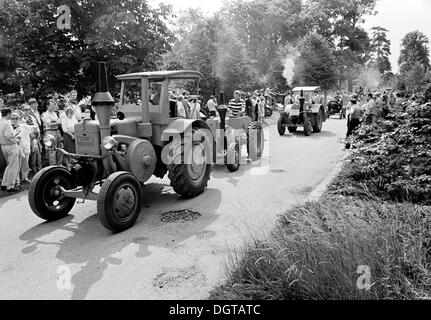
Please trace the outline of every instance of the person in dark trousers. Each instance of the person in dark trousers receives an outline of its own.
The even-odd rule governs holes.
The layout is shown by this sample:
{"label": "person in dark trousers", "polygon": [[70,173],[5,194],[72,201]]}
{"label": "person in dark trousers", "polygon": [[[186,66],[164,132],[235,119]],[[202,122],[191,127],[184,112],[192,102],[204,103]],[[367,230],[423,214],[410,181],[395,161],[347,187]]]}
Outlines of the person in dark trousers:
{"label": "person in dark trousers", "polygon": [[[346,136],[347,140],[353,133],[353,132],[357,130],[361,123],[361,120],[363,116],[364,112],[363,108],[357,104],[357,100],[352,98],[351,103],[350,114],[349,114],[347,135]],[[346,149],[350,149],[351,145],[352,144],[348,141],[346,144]]]}

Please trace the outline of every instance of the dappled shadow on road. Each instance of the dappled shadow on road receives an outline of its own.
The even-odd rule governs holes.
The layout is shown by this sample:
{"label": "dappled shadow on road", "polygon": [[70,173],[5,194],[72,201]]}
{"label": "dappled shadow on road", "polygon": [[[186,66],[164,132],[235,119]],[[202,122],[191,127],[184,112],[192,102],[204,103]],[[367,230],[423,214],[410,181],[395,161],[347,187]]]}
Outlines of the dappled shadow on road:
{"label": "dappled shadow on road", "polygon": [[[72,299],[85,299],[93,285],[103,278],[105,272],[110,265],[121,265],[123,260],[114,256],[125,250],[138,246],[135,256],[140,259],[148,258],[152,253],[148,248],[155,247],[171,249],[179,243],[202,232],[219,217],[215,214],[221,202],[221,191],[213,189],[208,189],[199,197],[187,200],[180,197],[169,190],[169,186],[161,184],[151,184],[144,187],[144,206],[140,216],[135,226],[121,234],[112,234],[101,225],[96,214],[80,222],[74,222],[72,215],[54,223],[43,223],[30,229],[20,236],[20,240],[28,242],[29,246],[21,250],[25,255],[37,250],[39,246],[55,246],[59,247],[56,257],[67,265],[82,264],[80,270],[74,273],[71,280],[73,285]],[[197,220],[189,222],[180,222],[173,224],[171,229],[176,232],[166,232],[166,223],[160,221],[161,214],[165,211],[193,208],[200,202],[205,204],[205,209]],[[64,239],[54,242],[41,240],[59,230],[66,231],[70,234]]]}
{"label": "dappled shadow on road", "polygon": [[226,166],[218,165],[214,165],[211,176],[216,179],[224,180],[236,187],[239,182],[241,177],[247,174],[251,174],[251,171],[255,169],[261,168],[268,163],[268,159],[260,159],[260,160],[248,162],[247,164],[241,164],[239,170],[235,172],[229,172]]}
{"label": "dappled shadow on road", "polygon": [[293,133],[285,134],[284,136],[280,136],[280,138],[287,138],[285,139],[296,137],[294,138],[304,139],[319,140],[321,139],[335,137],[339,135],[329,131],[323,131],[319,133],[313,133],[309,136],[307,137],[302,130],[298,130],[297,132]]}

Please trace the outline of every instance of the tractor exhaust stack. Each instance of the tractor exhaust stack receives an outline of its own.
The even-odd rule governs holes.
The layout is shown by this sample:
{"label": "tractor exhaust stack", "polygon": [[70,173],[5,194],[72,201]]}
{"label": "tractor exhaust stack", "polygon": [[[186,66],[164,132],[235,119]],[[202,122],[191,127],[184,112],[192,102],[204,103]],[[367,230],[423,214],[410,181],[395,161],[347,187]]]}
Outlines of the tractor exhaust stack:
{"label": "tractor exhaust stack", "polygon": [[219,97],[219,106],[218,110],[220,117],[220,129],[225,130],[225,123],[227,111],[228,110],[224,103],[224,93],[222,92],[220,92]]}
{"label": "tractor exhaust stack", "polygon": [[100,134],[101,142],[106,136],[110,136],[110,119],[112,111],[112,107],[114,106],[115,102],[111,95],[109,91],[108,84],[106,66],[106,62],[98,62],[98,69],[96,87],[96,92],[92,100],[92,104],[95,108],[98,119],[100,126]]}

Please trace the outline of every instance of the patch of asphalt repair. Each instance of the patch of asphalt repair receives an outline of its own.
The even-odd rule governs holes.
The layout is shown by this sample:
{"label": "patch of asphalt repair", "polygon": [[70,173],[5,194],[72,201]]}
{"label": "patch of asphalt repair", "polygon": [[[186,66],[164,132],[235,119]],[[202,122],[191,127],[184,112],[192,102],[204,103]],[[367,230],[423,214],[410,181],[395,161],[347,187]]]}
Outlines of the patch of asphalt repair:
{"label": "patch of asphalt repair", "polygon": [[161,222],[168,223],[176,223],[180,222],[184,223],[194,221],[198,219],[202,215],[198,212],[194,211],[185,209],[186,210],[170,211],[162,214],[161,217]]}

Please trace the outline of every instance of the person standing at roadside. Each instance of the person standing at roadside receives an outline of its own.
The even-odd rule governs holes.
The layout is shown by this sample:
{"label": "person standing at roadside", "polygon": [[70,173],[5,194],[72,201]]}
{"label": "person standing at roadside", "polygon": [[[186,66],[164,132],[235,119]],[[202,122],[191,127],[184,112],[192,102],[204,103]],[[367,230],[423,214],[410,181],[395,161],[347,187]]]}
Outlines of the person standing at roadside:
{"label": "person standing at roadside", "polygon": [[177,113],[178,117],[186,119],[188,114],[185,107],[183,101],[184,103],[184,98],[183,96],[179,96],[176,103],[177,105]]}
{"label": "person standing at roadside", "polygon": [[366,116],[365,120],[365,124],[368,125],[373,125],[379,113],[378,108],[376,104],[372,93],[369,93],[368,95],[366,107],[365,116]]}
{"label": "person standing at roadside", "polygon": [[65,108],[65,109],[69,108],[73,108],[74,112],[74,115],[78,122],[80,122],[82,119],[82,115],[80,107],[79,108],[77,99],[78,95],[76,90],[72,90],[69,95],[70,95],[70,98],[68,102],[66,103]]}
{"label": "person standing at roadside", "polygon": [[213,94],[208,101],[207,103],[207,107],[209,112],[210,117],[216,117],[217,115],[217,104],[215,100],[215,96]]}
{"label": "person standing at roadside", "polygon": [[[47,111],[42,115],[42,119],[46,130],[45,129],[46,134],[51,134],[54,138],[53,142],[52,147],[56,147],[61,144],[62,137],[59,129],[61,122],[58,116],[55,111],[56,107],[55,101],[51,99],[48,102]],[[50,165],[55,165],[61,163],[61,154],[58,152],[50,150],[48,156]]]}
{"label": "person standing at roadside", "polygon": [[[348,128],[346,136],[346,140],[347,139],[357,130],[361,123],[361,121],[363,117],[364,112],[363,107],[360,106],[357,102],[357,98],[355,97],[351,99],[350,106],[350,112],[348,116]],[[351,145],[351,141],[347,140],[346,145],[346,149],[350,149]]]}
{"label": "person standing at roadside", "polygon": [[190,108],[190,119],[200,119],[200,115],[201,107],[200,103],[199,103],[197,98],[193,98],[191,101]]}
{"label": "person standing at roadside", "polygon": [[28,104],[30,105],[29,115],[33,117],[36,121],[37,125],[38,125],[40,134],[43,134],[43,125],[42,118],[38,109],[38,103],[36,99],[35,98],[31,98],[28,100]]}
{"label": "person standing at roadside", "polygon": [[0,145],[7,164],[3,177],[1,185],[1,190],[10,193],[20,192],[20,190],[15,187],[15,184],[18,177],[19,171],[19,160],[18,147],[19,137],[16,136],[13,128],[10,122],[12,110],[8,108],[3,108],[1,111],[2,118],[0,120]]}
{"label": "person standing at roadside", "polygon": [[18,186],[20,183],[29,183],[28,175],[30,171],[29,164],[31,148],[31,141],[30,136],[36,130],[34,125],[28,125],[25,120],[17,113],[12,113],[11,119],[12,121],[12,125],[15,131],[15,135],[20,138],[18,143],[19,159],[19,174],[17,180]]}
{"label": "person standing at roadside", "polygon": [[[4,107],[4,99],[0,98],[0,112]],[[1,112],[0,114],[0,120],[1,118]]]}

